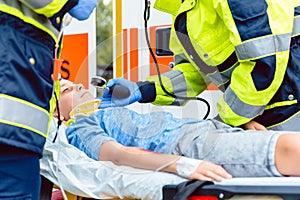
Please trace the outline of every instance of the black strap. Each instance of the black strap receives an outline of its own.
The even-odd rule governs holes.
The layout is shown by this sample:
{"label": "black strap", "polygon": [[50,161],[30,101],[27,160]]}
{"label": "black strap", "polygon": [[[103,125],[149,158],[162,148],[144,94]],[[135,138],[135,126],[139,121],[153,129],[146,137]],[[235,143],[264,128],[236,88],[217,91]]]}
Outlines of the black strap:
{"label": "black strap", "polygon": [[41,174],[41,182],[40,193],[39,200],[51,200],[53,186],[54,184],[49,180],[43,176]]}
{"label": "black strap", "polygon": [[194,192],[198,189],[203,187],[205,185],[213,184],[213,182],[207,181],[189,180],[191,181],[186,181],[181,183],[177,185],[177,192],[175,196],[174,196],[172,200],[185,200]]}
{"label": "black strap", "polygon": [[61,118],[59,105],[58,98],[56,92],[54,92],[54,94],[56,102],[56,107],[58,115],[58,119],[56,133],[52,142],[54,143],[56,140],[58,134],[59,128],[62,123],[62,120],[59,118]]}

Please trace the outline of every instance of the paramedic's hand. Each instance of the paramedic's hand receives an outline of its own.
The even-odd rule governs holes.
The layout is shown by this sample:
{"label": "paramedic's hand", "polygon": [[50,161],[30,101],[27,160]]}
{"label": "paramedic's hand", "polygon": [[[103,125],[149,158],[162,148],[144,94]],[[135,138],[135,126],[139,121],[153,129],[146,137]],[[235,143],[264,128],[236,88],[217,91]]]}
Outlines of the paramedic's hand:
{"label": "paramedic's hand", "polygon": [[191,180],[195,179],[205,181],[222,181],[222,179],[228,179],[233,177],[220,166],[207,161],[199,160],[185,157],[181,157],[177,162],[176,170],[177,170],[178,175],[179,175],[185,178],[191,179]]}
{"label": "paramedic's hand", "polygon": [[[121,106],[125,106],[135,102],[138,101],[142,100],[142,95],[138,86],[135,82],[132,82],[122,78],[116,78],[118,79],[113,79],[109,80],[105,89],[104,90],[100,106],[100,108],[115,107]],[[117,85],[124,87],[129,90],[129,96],[125,98],[119,98],[114,96],[112,91],[110,90]]]}
{"label": "paramedic's hand", "polygon": [[91,14],[96,6],[97,6],[98,2],[98,0],[79,0],[77,5],[70,10],[69,13],[71,16],[79,20],[84,20],[88,19]]}
{"label": "paramedic's hand", "polygon": [[267,130],[264,126],[259,123],[255,121],[251,121],[247,123],[242,126],[245,130],[263,130],[261,131]]}

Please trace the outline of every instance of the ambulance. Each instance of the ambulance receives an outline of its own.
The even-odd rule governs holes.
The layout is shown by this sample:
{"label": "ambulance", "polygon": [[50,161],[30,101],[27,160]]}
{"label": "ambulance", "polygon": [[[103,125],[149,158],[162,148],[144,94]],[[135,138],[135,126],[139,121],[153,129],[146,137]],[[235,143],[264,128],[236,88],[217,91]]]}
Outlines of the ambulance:
{"label": "ambulance", "polygon": [[[112,62],[113,66],[113,78],[124,78],[133,81],[143,81],[150,75],[156,75],[158,72],[154,59],[150,52],[151,49],[159,67],[159,72],[163,73],[173,69],[174,65],[174,59],[173,54],[169,48],[169,41],[171,25],[171,15],[164,13],[153,8],[155,0],[111,0],[113,5],[113,58]],[[95,12],[87,21],[77,21],[75,18],[66,29],[63,44],[62,57],[64,61],[61,67],[61,71],[62,77],[75,82],[81,82],[93,93],[97,94],[97,91],[90,84],[90,80],[96,76],[101,76],[101,74],[97,74],[96,57],[96,53],[98,49],[96,43],[96,25]],[[191,100],[184,106],[156,106],[152,104],[147,104],[133,103],[127,107],[141,113],[146,113],[154,111],[167,111],[171,112],[178,117],[185,117],[202,118],[209,112],[208,118],[214,118],[217,114],[216,103],[222,93],[213,85],[209,85],[206,91],[205,91],[197,97],[203,98],[207,103],[197,100]]]}

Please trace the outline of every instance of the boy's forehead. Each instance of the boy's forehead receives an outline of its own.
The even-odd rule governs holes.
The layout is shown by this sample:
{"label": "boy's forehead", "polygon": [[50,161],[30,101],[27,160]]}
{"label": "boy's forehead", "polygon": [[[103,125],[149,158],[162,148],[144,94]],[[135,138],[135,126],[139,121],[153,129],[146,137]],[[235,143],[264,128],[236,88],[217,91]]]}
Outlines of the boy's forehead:
{"label": "boy's forehead", "polygon": [[64,89],[74,85],[74,83],[68,80],[62,79],[60,82],[60,91],[61,93]]}
{"label": "boy's forehead", "polygon": [[68,80],[63,79],[61,80],[60,81],[60,85],[61,87],[66,86],[70,86],[74,84],[74,83]]}

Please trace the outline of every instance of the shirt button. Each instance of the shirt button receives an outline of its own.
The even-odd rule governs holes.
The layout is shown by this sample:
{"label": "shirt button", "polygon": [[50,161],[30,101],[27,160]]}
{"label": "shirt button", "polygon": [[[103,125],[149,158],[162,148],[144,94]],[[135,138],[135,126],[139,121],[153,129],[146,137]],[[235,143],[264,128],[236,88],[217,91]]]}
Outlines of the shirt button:
{"label": "shirt button", "polygon": [[174,62],[170,62],[169,64],[169,68],[172,69],[175,67],[175,63]]}
{"label": "shirt button", "polygon": [[292,94],[288,95],[288,100],[294,100],[294,96],[295,95]]}
{"label": "shirt button", "polygon": [[56,23],[59,24],[61,23],[61,18],[59,17],[56,18]]}
{"label": "shirt button", "polygon": [[208,54],[204,54],[204,56],[203,54],[204,58],[208,58],[209,57]]}
{"label": "shirt button", "polygon": [[35,59],[31,57],[30,59],[29,57],[29,61],[31,65],[34,65],[35,63]]}

